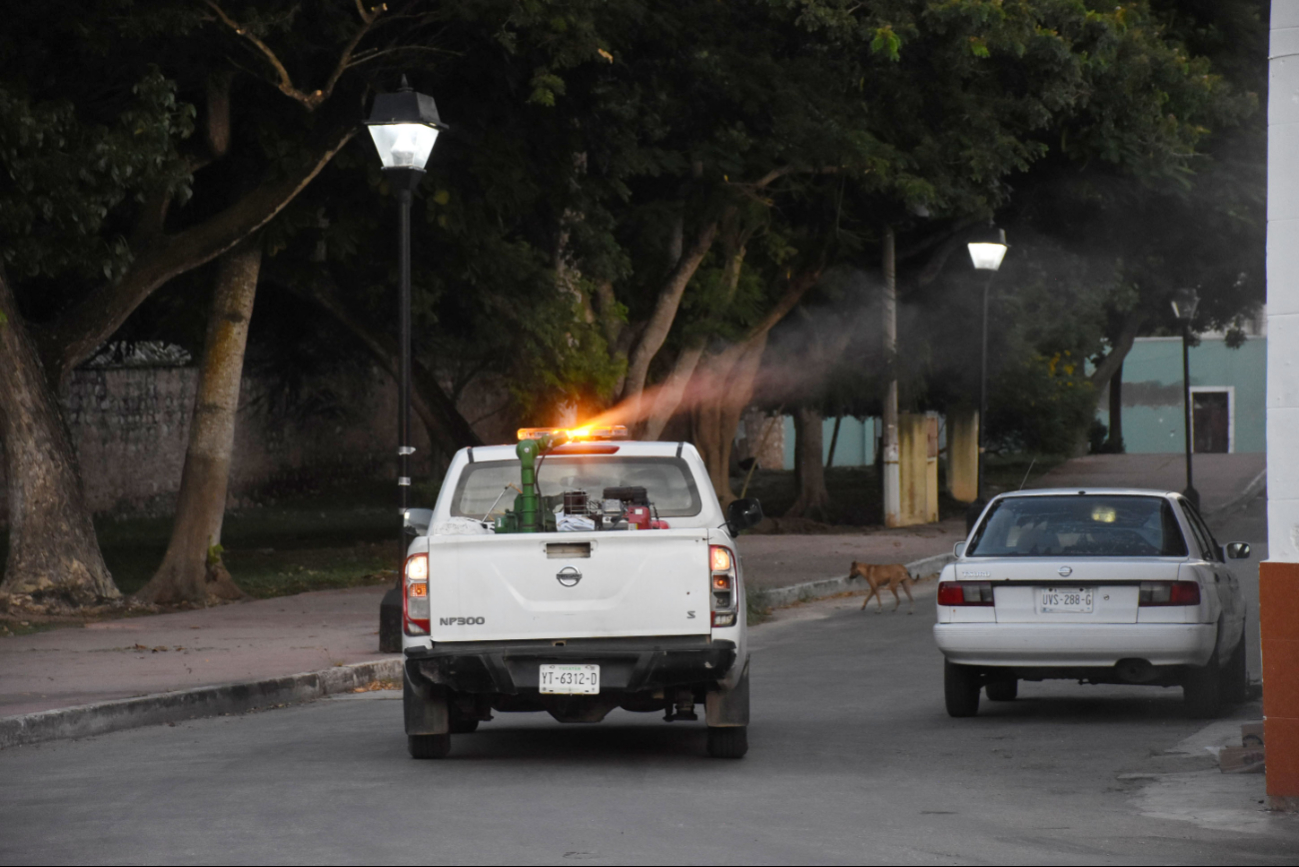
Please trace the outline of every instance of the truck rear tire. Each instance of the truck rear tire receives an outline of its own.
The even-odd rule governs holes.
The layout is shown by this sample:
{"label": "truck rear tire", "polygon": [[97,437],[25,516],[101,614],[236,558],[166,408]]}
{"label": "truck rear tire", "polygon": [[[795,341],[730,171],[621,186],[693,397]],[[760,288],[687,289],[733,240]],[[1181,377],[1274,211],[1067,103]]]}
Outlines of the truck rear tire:
{"label": "truck rear tire", "polygon": [[472,733],[477,730],[480,721],[477,719],[467,718],[453,713],[450,718],[449,724],[451,733],[456,734],[463,734]]}
{"label": "truck rear tire", "polygon": [[747,737],[747,726],[732,726],[728,727],[707,727],[707,751],[710,756],[716,758],[738,759],[744,757],[748,750]]}
{"label": "truck rear tire", "polygon": [[975,716],[978,711],[981,688],[979,670],[973,667],[957,664],[944,660],[944,686],[946,710],[951,717],[958,718]]}
{"label": "truck rear tire", "polygon": [[439,735],[414,735],[408,736],[408,750],[413,759],[438,759],[446,757],[450,750],[450,734],[441,734]]}

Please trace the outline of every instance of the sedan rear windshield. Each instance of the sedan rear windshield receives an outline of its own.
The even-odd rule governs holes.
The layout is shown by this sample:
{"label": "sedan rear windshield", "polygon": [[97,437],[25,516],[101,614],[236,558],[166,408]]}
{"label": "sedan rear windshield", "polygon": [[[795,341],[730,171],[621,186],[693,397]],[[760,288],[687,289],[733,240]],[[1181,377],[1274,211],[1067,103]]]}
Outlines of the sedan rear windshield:
{"label": "sedan rear windshield", "polygon": [[[549,509],[561,503],[565,491],[585,491],[592,500],[603,498],[605,488],[626,487],[644,487],[650,504],[661,518],[698,516],[702,509],[702,499],[689,467],[683,459],[670,457],[576,456],[547,455],[540,463],[538,474],[539,491]],[[489,519],[513,508],[520,481],[520,464],[518,460],[469,463],[462,472],[452,499],[450,513],[454,516]]]}
{"label": "sedan rear windshield", "polygon": [[1187,556],[1187,547],[1171,504],[1161,497],[1063,495],[1011,497],[995,503],[972,539],[966,556],[1011,557],[1063,556],[1134,557]]}

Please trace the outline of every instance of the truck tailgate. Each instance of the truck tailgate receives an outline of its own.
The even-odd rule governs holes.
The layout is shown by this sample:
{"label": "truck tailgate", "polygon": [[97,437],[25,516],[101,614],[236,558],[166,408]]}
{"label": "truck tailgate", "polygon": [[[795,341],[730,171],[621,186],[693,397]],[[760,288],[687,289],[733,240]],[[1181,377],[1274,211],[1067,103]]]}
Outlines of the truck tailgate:
{"label": "truck tailgate", "polygon": [[709,573],[707,529],[580,532],[478,536],[435,536],[429,539],[431,634],[434,641],[454,641],[686,635],[710,634]]}

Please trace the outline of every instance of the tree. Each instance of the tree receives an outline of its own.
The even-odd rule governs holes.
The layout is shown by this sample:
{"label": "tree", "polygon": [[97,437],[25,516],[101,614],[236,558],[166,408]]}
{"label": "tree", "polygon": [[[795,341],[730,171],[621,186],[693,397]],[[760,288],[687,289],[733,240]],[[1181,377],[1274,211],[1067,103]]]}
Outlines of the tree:
{"label": "tree", "polygon": [[143,601],[155,603],[200,602],[235,599],[243,595],[221,562],[221,534],[235,434],[235,428],[248,327],[253,309],[262,255],[260,238],[252,235],[219,257],[215,292],[196,393],[185,460],[171,538],[161,567],[137,595]]}

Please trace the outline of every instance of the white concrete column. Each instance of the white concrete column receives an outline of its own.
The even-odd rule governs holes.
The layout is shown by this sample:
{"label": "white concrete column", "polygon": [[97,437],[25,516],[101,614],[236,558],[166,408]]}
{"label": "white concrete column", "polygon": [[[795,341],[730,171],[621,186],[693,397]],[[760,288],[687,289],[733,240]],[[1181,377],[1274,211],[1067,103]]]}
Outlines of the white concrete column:
{"label": "white concrete column", "polygon": [[1269,560],[1260,566],[1260,625],[1262,644],[1267,763],[1267,789],[1272,808],[1299,810],[1299,0],[1273,0],[1269,57],[1269,80],[1267,282],[1268,324],[1267,441]]}
{"label": "white concrete column", "polygon": [[1270,54],[1267,270],[1268,356],[1267,409],[1269,528],[1269,551],[1271,561],[1299,562],[1299,0],[1273,0]]}

